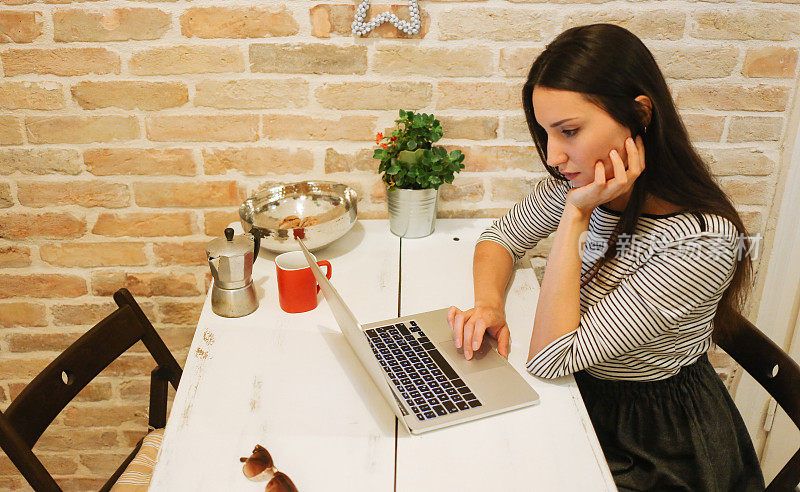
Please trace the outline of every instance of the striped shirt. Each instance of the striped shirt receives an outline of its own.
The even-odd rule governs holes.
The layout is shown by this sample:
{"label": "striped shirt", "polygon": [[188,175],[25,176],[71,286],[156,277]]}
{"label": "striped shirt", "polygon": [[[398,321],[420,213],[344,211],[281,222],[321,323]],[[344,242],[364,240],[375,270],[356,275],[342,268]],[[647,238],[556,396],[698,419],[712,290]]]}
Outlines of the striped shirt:
{"label": "striped shirt", "polygon": [[[739,250],[738,232],[733,223],[719,215],[679,212],[665,215],[642,214],[632,236],[617,239],[617,252],[580,291],[580,321],[576,330],[556,338],[529,361],[526,368],[534,375],[550,378],[566,375],[583,369],[597,378],[620,380],[659,380],[675,375],[681,368],[695,361],[711,347],[712,322],[719,300],[732,279]],[[481,234],[478,241],[489,240],[500,244],[509,252],[515,263],[540,241],[557,230],[571,183],[549,177],[536,184],[533,191]],[[583,250],[581,272],[585,275],[605,250],[605,246],[622,214],[601,205],[593,210]]]}

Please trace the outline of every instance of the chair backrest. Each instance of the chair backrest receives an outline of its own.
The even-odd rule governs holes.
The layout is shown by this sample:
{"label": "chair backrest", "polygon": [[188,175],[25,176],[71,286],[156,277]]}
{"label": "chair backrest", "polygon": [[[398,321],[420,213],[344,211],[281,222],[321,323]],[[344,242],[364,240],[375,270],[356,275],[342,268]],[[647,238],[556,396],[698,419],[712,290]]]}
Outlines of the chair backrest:
{"label": "chair backrest", "polygon": [[70,346],[29,383],[7,408],[5,418],[28,447],[32,448],[44,431],[73,398],[106,367],[137,342],[141,340],[162,370],[167,372],[170,383],[177,389],[181,373],[179,365],[127,289],[121,289],[114,294],[114,300],[119,307],[82,336]]}
{"label": "chair backrest", "polygon": [[[776,401],[787,414],[794,424],[800,429],[800,366],[794,361],[778,346],[744,317],[740,316],[737,322],[723,333],[715,334],[715,342],[750,374]],[[773,480],[766,490],[794,490],[800,482],[800,448]]]}

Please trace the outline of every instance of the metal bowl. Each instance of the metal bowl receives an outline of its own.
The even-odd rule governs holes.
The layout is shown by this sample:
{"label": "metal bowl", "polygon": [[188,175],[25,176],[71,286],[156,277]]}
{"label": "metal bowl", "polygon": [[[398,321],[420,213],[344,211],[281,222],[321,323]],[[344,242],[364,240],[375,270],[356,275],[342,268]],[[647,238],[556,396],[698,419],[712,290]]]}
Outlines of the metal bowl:
{"label": "metal bowl", "polygon": [[[300,250],[299,244],[295,241],[294,236],[303,239],[309,250],[316,250],[326,246],[346,234],[357,220],[357,194],[353,189],[343,184],[326,181],[304,181],[275,186],[261,190],[246,200],[239,208],[239,215],[244,231],[261,235],[261,247],[277,253]],[[312,216],[318,218],[319,224],[300,228],[286,229],[279,228],[280,221],[290,215],[295,215],[301,218]]]}

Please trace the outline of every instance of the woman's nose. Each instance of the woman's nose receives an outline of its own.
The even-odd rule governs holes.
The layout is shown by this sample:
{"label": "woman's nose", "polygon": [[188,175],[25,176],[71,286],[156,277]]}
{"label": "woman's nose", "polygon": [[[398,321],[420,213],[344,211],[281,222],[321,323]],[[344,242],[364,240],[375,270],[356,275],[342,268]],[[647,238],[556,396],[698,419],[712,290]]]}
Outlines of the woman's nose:
{"label": "woman's nose", "polygon": [[548,165],[552,167],[556,167],[564,162],[566,162],[567,158],[566,154],[557,146],[553,144],[549,141],[547,147],[547,155]]}

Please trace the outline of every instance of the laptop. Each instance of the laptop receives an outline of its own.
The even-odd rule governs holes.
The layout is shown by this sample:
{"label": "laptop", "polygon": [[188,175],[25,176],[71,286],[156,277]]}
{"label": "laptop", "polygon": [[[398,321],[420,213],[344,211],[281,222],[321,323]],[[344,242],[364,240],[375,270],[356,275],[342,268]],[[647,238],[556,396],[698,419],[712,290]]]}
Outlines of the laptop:
{"label": "laptop", "polygon": [[505,358],[499,355],[487,336],[471,360],[466,360],[461,349],[455,347],[452,331],[447,321],[447,308],[365,324],[360,324],[340,295],[322,272],[301,239],[297,239],[338,325],[359,360],[403,426],[412,434],[419,434],[529,406],[539,402],[539,396]]}

